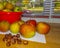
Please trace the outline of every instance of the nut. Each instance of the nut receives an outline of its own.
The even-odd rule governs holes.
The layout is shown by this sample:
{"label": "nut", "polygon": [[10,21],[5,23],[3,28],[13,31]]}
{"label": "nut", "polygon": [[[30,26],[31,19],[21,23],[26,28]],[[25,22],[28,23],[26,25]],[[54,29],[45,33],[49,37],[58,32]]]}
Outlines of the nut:
{"label": "nut", "polygon": [[5,42],[7,42],[7,38],[4,37],[3,40]]}
{"label": "nut", "polygon": [[12,37],[11,33],[7,34],[6,33],[5,38],[11,39]]}
{"label": "nut", "polygon": [[19,38],[18,40],[17,38],[17,44],[21,44],[22,42],[23,41]]}
{"label": "nut", "polygon": [[15,44],[16,42],[16,40],[12,38],[11,41],[12,44]]}
{"label": "nut", "polygon": [[7,46],[9,46],[7,47],[11,46],[11,42],[7,42],[6,45]]}
{"label": "nut", "polygon": [[20,34],[15,35],[18,37],[16,38],[20,38]]}
{"label": "nut", "polygon": [[16,35],[13,35],[12,38],[16,40],[18,39]]}
{"label": "nut", "polygon": [[28,41],[24,40],[23,43],[25,45],[29,44],[28,43]]}
{"label": "nut", "polygon": [[8,34],[5,34],[5,38],[8,38]]}

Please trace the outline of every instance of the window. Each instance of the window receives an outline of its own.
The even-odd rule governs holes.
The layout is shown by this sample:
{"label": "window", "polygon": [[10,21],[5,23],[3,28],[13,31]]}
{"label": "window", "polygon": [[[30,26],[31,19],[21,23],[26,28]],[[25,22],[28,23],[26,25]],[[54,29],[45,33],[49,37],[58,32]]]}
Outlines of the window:
{"label": "window", "polygon": [[43,4],[44,2],[44,0],[22,0],[22,9],[25,10],[29,10],[33,13],[42,13],[44,8]]}
{"label": "window", "polygon": [[60,0],[55,0],[54,12],[56,14],[60,14]]}

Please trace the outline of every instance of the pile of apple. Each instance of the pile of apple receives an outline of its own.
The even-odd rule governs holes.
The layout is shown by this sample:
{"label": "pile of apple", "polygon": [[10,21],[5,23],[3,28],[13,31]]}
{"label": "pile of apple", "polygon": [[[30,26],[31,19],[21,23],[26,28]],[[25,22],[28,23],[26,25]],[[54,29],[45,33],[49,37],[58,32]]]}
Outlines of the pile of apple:
{"label": "pile of apple", "polygon": [[0,2],[0,11],[11,12],[18,12],[22,11],[22,8],[19,6],[17,6],[13,4],[12,3],[7,1],[2,1],[4,2]]}
{"label": "pile of apple", "polygon": [[36,33],[37,32],[40,34],[47,34],[50,30],[50,25],[48,23],[44,22],[36,22],[36,20],[29,20],[25,21],[21,20],[16,22],[15,22],[11,24],[8,23],[10,22],[5,21],[1,21],[0,24],[0,32],[4,32],[3,33],[10,31],[12,34],[16,34],[20,33],[23,37],[28,38],[29,38],[33,37]]}

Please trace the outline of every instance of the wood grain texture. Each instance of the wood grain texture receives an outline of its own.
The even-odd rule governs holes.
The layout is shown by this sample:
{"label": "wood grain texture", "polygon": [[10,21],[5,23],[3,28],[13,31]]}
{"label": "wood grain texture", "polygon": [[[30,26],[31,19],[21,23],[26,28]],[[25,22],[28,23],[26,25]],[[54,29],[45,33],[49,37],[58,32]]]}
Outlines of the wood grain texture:
{"label": "wood grain texture", "polygon": [[47,34],[46,35],[46,39],[47,43],[45,44],[34,42],[30,42],[30,40],[28,45],[20,44],[10,45],[12,46],[8,47],[6,45],[2,40],[2,37],[3,39],[4,35],[0,34],[0,48],[60,48],[60,24],[52,23],[54,24],[50,23],[51,29],[49,33]]}

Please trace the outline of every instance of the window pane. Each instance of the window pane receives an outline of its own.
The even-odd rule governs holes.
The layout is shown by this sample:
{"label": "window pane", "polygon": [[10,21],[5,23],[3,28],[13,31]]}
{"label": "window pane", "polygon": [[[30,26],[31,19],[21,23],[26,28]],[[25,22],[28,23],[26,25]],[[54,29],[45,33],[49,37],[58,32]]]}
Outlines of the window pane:
{"label": "window pane", "polygon": [[22,3],[22,9],[25,10],[29,10],[33,12],[34,13],[43,12],[44,7],[43,6],[43,2],[45,1],[41,0],[23,0]]}
{"label": "window pane", "polygon": [[60,14],[60,0],[56,0],[55,2],[54,13],[56,14]]}

